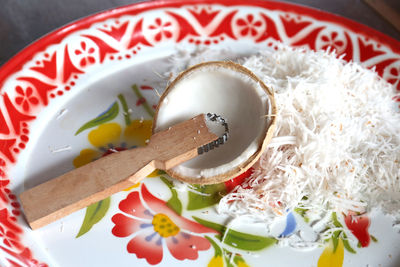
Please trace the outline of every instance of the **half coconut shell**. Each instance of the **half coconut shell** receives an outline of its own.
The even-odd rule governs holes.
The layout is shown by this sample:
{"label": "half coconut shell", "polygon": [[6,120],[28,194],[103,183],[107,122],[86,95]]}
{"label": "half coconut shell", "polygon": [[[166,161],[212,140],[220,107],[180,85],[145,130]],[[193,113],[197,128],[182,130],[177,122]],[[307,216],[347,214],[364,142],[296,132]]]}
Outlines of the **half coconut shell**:
{"label": "half coconut shell", "polygon": [[169,175],[182,181],[194,184],[211,184],[223,182],[241,174],[250,168],[259,158],[271,139],[275,128],[276,116],[276,106],[273,93],[253,72],[239,64],[222,61],[204,62],[193,66],[179,74],[167,87],[160,100],[156,110],[153,126],[153,133],[163,130],[175,124],[188,119],[200,113],[215,113],[226,119],[230,130],[230,136],[226,144],[167,171]]}

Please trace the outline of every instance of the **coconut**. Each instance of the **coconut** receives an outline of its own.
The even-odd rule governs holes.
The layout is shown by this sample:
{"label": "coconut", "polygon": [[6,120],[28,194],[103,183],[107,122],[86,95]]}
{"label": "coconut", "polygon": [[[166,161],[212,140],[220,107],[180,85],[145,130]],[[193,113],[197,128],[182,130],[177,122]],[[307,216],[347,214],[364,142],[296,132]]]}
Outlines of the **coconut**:
{"label": "coconut", "polygon": [[237,176],[249,169],[257,160],[272,137],[275,126],[276,107],[272,91],[253,73],[245,67],[232,62],[215,61],[202,63],[194,66],[181,73],[168,85],[161,98],[157,107],[153,127],[153,133],[164,130],[173,125],[184,121],[202,113],[214,113],[219,115],[227,121],[229,128],[229,138],[225,144],[167,171],[169,175],[185,182],[199,184],[207,184],[216,183],[228,180]]}

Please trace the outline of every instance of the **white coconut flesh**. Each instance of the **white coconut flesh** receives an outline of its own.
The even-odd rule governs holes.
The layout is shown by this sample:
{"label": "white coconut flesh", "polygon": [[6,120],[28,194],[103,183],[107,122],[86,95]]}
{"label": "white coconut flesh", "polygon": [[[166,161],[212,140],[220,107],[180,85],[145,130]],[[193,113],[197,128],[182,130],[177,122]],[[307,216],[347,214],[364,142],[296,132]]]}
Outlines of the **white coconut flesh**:
{"label": "white coconut flesh", "polygon": [[224,175],[236,168],[242,168],[261,148],[266,139],[266,134],[271,123],[271,111],[272,113],[270,94],[260,80],[243,71],[244,68],[233,63],[214,62],[198,65],[181,74],[170,85],[160,100],[155,119],[154,131],[157,132],[202,113],[215,113],[225,119],[229,127],[229,137],[227,143],[182,164],[172,169],[173,173],[180,177],[195,178],[207,178]]}

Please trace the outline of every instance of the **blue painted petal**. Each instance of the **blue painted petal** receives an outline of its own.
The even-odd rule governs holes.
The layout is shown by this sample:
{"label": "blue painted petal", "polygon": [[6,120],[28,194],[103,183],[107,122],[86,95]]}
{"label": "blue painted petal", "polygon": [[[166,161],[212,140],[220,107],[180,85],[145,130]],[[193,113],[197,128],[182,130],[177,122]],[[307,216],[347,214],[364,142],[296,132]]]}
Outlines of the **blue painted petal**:
{"label": "blue painted petal", "polygon": [[177,244],[178,242],[178,240],[173,236],[172,235],[172,240],[174,244]]}
{"label": "blue painted petal", "polygon": [[161,237],[157,240],[156,245],[161,246],[162,244],[162,237]]}
{"label": "blue painted petal", "polygon": [[289,212],[286,217],[286,226],[282,233],[278,236],[281,237],[279,238],[288,236],[292,234],[296,228],[297,224],[293,213],[291,212]]}
{"label": "blue painted petal", "polygon": [[153,224],[149,223],[142,223],[144,224],[140,224],[140,228],[145,228],[153,226]]}
{"label": "blue painted petal", "polygon": [[117,101],[114,102],[107,108],[108,109],[98,115],[97,118],[98,118],[104,115],[113,107],[116,102]]}
{"label": "blue painted petal", "polygon": [[191,237],[190,234],[188,234],[184,232],[180,232],[180,233],[185,239],[189,239]]}
{"label": "blue painted petal", "polygon": [[150,235],[145,237],[145,240],[149,242],[153,239],[154,236],[157,235],[157,232],[155,232]]}
{"label": "blue painted petal", "polygon": [[144,214],[148,216],[153,217],[152,213],[147,209],[144,211]]}

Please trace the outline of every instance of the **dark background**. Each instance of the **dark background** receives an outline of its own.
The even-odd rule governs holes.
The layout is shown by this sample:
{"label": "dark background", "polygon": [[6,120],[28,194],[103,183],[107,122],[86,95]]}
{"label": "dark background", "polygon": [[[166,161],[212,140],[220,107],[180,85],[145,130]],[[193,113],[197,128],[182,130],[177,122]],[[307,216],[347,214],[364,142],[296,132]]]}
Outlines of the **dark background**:
{"label": "dark background", "polygon": [[[52,31],[59,27],[78,19],[100,11],[141,1],[133,0],[35,0],[1,0],[0,17],[0,66],[2,65],[19,51],[29,44],[47,33]],[[400,34],[396,29],[362,1],[360,0],[294,0],[286,2],[296,3],[316,8],[337,14],[354,20],[369,26],[386,34],[400,41]],[[400,0],[385,0],[386,3],[400,13]]]}

